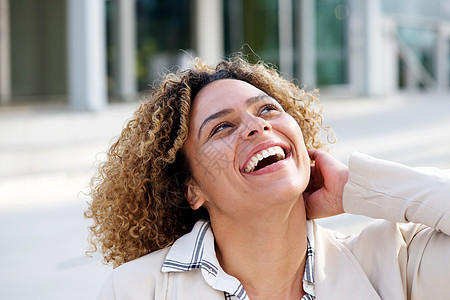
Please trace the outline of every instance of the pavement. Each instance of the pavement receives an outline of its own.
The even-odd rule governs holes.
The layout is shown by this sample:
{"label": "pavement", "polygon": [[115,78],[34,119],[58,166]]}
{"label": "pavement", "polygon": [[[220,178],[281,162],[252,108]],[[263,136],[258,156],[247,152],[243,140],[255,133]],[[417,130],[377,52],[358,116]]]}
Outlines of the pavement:
{"label": "pavement", "polygon": [[[119,133],[125,121],[131,117],[139,103],[112,103],[106,110],[98,113],[76,112],[57,106],[0,108],[0,266],[0,299],[94,299],[111,269],[102,264],[100,255],[86,256],[88,221],[83,218],[83,212],[86,208],[88,185],[98,163],[103,160],[108,146]],[[450,94],[404,94],[375,98],[339,98],[324,94],[322,100],[324,107],[324,125],[332,127],[338,141],[330,147],[331,153],[346,164],[352,151],[360,151],[380,158],[392,160],[412,166],[431,166],[441,168],[450,168]],[[322,225],[347,233],[356,233],[369,222],[370,218],[346,215],[319,220]]]}

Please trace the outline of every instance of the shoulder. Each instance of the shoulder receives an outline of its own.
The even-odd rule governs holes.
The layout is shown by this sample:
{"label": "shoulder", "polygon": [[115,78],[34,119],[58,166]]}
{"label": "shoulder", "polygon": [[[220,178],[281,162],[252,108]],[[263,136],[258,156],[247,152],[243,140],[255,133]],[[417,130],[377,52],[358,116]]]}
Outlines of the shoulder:
{"label": "shoulder", "polygon": [[[384,220],[374,220],[364,227],[359,234],[353,235],[344,235],[329,229],[317,226],[316,232],[317,240],[316,244],[320,245],[325,253],[317,253],[321,256],[326,256],[322,259],[329,260],[330,255],[336,259],[333,260],[341,262],[341,267],[351,264],[359,267],[365,275],[377,276],[374,274],[381,274],[387,270],[392,270],[396,265],[400,276],[403,269],[407,265],[409,247],[413,239],[419,239],[419,233],[430,231],[425,226],[410,223],[408,224],[401,224]],[[338,260],[336,257],[346,257]],[[339,264],[333,263],[337,266]]]}
{"label": "shoulder", "polygon": [[137,277],[142,278],[142,276],[148,277],[149,276],[156,277],[154,276],[159,276],[162,274],[161,269],[164,261],[169,251],[170,247],[168,247],[148,254],[126,263],[118,267],[113,271],[116,276]]}
{"label": "shoulder", "polygon": [[120,266],[114,269],[106,281],[99,295],[98,299],[131,299],[158,299],[157,295],[165,290],[165,287],[167,283],[167,273],[160,272],[166,256],[170,248],[165,248],[160,250],[150,253]]}
{"label": "shoulder", "polygon": [[421,224],[407,223],[397,223],[384,220],[374,220],[357,235],[353,236],[344,236],[331,230],[317,226],[315,235],[317,239],[316,243],[318,249],[316,262],[323,273],[322,277],[329,280],[337,273],[341,276],[344,272],[348,274],[342,278],[352,278],[353,283],[360,279],[370,284],[383,299],[404,299],[403,292],[416,295],[421,299],[431,295],[433,299],[441,299],[446,297],[450,291],[447,283],[449,274],[450,262],[448,254],[450,250],[450,238],[445,234],[434,229]]}
{"label": "shoulder", "polygon": [[[359,252],[366,257],[372,254],[377,255],[384,250],[389,251],[397,252],[401,246],[407,249],[414,239],[418,239],[424,234],[435,231],[433,229],[421,224],[411,223],[401,223],[380,219],[374,219],[361,229],[359,233],[350,235],[344,235],[340,233],[323,227],[319,229],[327,233],[328,237],[337,242],[354,253],[354,254]],[[383,253],[381,256],[385,258]]]}

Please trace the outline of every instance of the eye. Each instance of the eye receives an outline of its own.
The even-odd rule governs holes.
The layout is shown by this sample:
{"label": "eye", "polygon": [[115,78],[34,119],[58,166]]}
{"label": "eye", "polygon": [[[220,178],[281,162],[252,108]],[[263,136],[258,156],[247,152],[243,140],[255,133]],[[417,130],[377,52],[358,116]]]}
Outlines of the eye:
{"label": "eye", "polygon": [[233,125],[227,122],[222,122],[213,128],[211,132],[210,137],[214,136],[215,134],[220,132],[232,126]]}
{"label": "eye", "polygon": [[278,109],[275,105],[271,104],[267,104],[262,107],[260,111],[260,115],[268,113],[272,111],[279,111],[279,107]]}

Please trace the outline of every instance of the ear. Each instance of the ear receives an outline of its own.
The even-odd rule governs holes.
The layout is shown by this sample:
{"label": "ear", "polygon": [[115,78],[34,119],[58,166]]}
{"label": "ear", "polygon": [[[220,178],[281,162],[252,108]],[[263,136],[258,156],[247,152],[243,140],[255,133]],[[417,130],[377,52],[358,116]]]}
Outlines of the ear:
{"label": "ear", "polygon": [[206,201],[202,191],[195,181],[191,178],[190,178],[186,184],[186,188],[185,195],[188,202],[193,210],[196,210],[200,208],[205,202]]}

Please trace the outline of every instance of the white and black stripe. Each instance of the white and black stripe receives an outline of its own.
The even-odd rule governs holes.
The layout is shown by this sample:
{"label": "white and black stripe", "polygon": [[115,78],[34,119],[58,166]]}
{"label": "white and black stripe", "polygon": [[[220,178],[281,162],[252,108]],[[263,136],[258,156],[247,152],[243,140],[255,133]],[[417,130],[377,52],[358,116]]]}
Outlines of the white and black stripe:
{"label": "white and black stripe", "polygon": [[[163,272],[184,272],[196,269],[200,269],[204,271],[203,276],[212,276],[216,278],[224,273],[215,257],[215,251],[213,246],[214,242],[214,238],[209,221],[198,221],[195,225],[192,231],[175,242],[165,260],[162,269]],[[312,230],[308,229],[307,248],[305,266],[305,270],[303,278],[303,283],[307,282],[309,286],[314,286],[314,246]],[[233,278],[235,285],[233,289],[229,287],[221,289],[224,293],[225,300],[239,299],[242,300],[248,300],[248,296],[243,286],[238,280]],[[314,292],[304,291],[308,293],[304,295],[301,300],[315,300]],[[213,260],[213,261],[206,260],[205,256]],[[205,244],[210,246],[205,248]],[[206,250],[207,255],[203,255]]]}
{"label": "white and black stripe", "polygon": [[204,222],[201,226],[197,233],[190,261],[188,262],[183,262],[182,259],[177,260],[166,258],[163,264],[163,270],[166,272],[173,272],[188,271],[196,269],[201,268],[214,276],[217,276],[218,270],[216,266],[212,263],[202,258],[204,249],[203,244],[206,233],[210,230],[210,226],[208,222]]}
{"label": "white and black stripe", "polygon": [[[311,244],[310,239],[314,238],[309,236],[307,238],[307,248],[305,262],[305,270],[303,278],[303,282],[307,282],[310,284],[314,284],[314,249],[312,246],[312,242]],[[302,298],[301,300],[314,300],[315,296],[310,294],[309,295],[307,291],[305,291],[306,293]]]}

